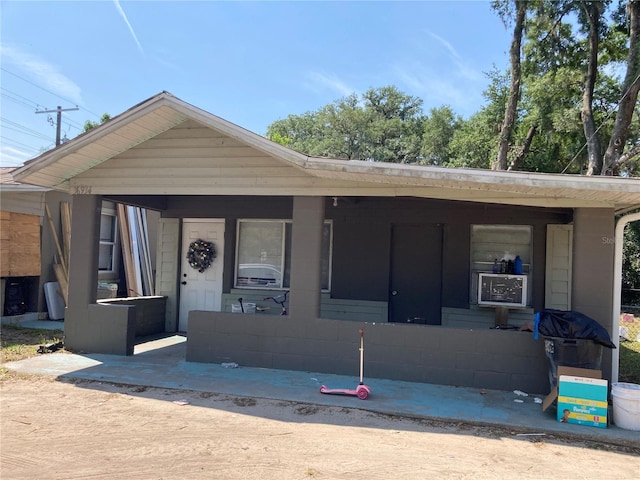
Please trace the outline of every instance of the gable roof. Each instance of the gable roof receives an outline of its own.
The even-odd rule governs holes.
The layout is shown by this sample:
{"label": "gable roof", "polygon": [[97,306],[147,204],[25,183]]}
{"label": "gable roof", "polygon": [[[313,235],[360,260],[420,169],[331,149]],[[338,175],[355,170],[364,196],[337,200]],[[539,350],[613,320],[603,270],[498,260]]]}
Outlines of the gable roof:
{"label": "gable roof", "polygon": [[194,120],[266,153],[297,163],[305,160],[305,156],[187,103],[164,91],[132,107],[123,113],[63,144],[25,163],[14,175],[19,181],[57,188],[64,188],[64,184],[71,178],[182,123],[189,119]]}
{"label": "gable roof", "polygon": [[31,192],[35,191],[39,192],[43,191],[47,191],[50,189],[42,187],[20,183],[14,180],[13,173],[18,167],[0,167],[0,192]]}
{"label": "gable roof", "polygon": [[[74,177],[82,176],[97,166],[187,122],[195,122],[234,140],[297,171],[301,175],[313,180],[316,189],[286,189],[286,185],[279,188],[278,195],[336,195],[331,183],[342,184],[341,195],[365,195],[373,191],[383,195],[422,197],[522,205],[577,207],[610,207],[621,209],[640,207],[640,179],[628,178],[497,171],[474,169],[450,168],[322,158],[304,155],[278,144],[185,102],[166,92],[161,92],[131,108],[101,125],[33,159],[12,173],[15,179],[20,182],[70,192]],[[191,188],[183,192],[173,189],[171,194],[195,194]],[[247,187],[237,190],[236,194],[247,194]],[[213,188],[198,194],[217,194]],[[233,188],[228,187],[223,194],[234,194]],[[354,190],[345,194],[345,184]],[[167,193],[163,188],[156,193]]]}

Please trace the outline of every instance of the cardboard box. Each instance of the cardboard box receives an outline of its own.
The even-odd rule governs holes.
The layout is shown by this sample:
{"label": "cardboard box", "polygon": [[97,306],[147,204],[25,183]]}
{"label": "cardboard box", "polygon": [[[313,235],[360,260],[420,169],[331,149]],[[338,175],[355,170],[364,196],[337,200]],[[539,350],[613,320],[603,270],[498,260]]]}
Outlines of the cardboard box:
{"label": "cardboard box", "polygon": [[577,424],[603,428],[607,428],[607,420],[608,404],[607,400],[608,386],[608,380],[565,375],[560,375],[559,380],[559,388],[557,418],[560,422]]}
{"label": "cardboard box", "polygon": [[558,366],[557,372],[558,384],[543,401],[543,412],[557,399],[558,400],[557,417],[558,421],[566,420],[566,423],[585,425],[603,428],[607,428],[607,419],[608,405],[607,401],[608,389],[608,381],[602,379],[602,374],[600,370],[585,369],[572,367]]}

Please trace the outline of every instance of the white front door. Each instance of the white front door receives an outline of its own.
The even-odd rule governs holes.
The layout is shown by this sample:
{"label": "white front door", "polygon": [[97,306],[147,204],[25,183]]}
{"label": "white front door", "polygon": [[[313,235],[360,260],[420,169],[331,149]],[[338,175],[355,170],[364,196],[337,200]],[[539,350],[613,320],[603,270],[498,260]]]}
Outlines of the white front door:
{"label": "white front door", "polygon": [[[187,332],[188,315],[191,310],[221,311],[222,285],[223,279],[224,239],[225,223],[223,219],[184,219],[183,224],[183,229],[181,255],[179,325],[179,331]],[[190,266],[187,256],[191,243],[197,240],[203,240],[214,244],[216,255],[211,265],[202,272]]]}

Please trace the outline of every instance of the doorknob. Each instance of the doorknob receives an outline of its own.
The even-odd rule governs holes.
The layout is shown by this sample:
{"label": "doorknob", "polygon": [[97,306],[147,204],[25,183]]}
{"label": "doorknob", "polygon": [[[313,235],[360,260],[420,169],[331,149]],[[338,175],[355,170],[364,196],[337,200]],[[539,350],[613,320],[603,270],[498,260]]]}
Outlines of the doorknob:
{"label": "doorknob", "polygon": [[181,282],[182,285],[186,285],[187,283],[188,282],[185,281]]}
{"label": "doorknob", "polygon": [[395,296],[399,293],[395,290],[393,290],[391,293],[392,296]]}

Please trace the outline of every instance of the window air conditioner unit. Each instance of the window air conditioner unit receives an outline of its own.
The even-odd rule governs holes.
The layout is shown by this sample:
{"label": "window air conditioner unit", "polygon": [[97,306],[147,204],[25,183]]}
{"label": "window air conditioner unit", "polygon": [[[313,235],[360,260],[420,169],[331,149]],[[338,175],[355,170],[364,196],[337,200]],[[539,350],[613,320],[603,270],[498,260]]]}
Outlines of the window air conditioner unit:
{"label": "window air conditioner unit", "polygon": [[478,281],[478,305],[483,306],[496,306],[518,308],[523,308],[527,306],[527,275],[480,273]]}

